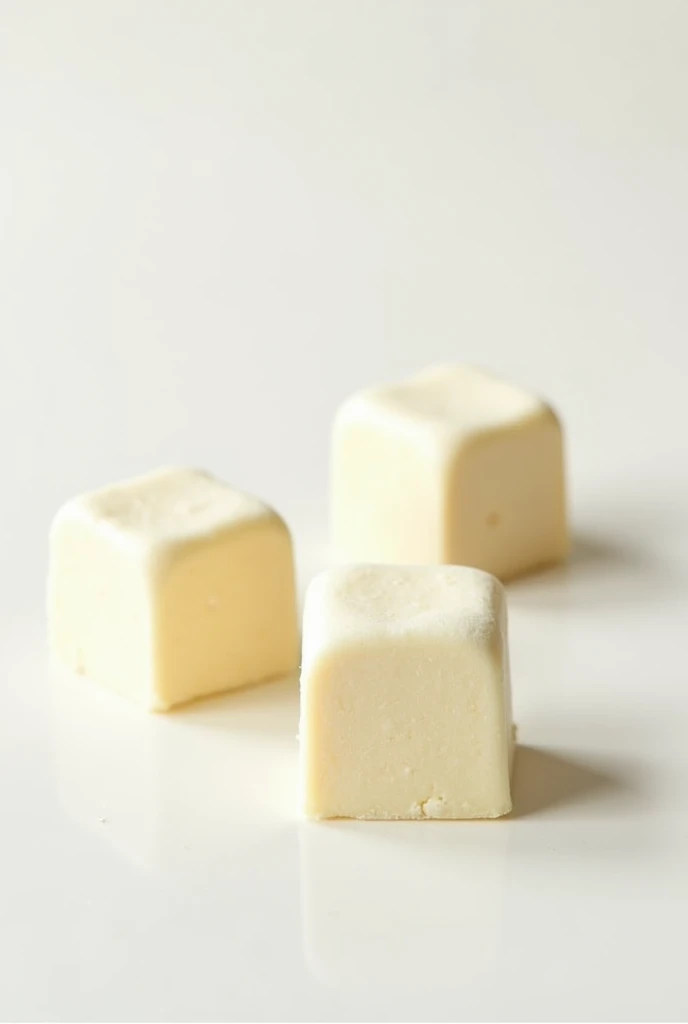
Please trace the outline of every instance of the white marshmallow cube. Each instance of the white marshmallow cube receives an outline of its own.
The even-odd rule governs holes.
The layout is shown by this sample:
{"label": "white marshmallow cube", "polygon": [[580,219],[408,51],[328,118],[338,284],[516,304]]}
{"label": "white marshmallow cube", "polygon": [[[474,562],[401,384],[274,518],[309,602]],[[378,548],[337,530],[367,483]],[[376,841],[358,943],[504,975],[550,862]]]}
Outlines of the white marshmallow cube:
{"label": "white marshmallow cube", "polygon": [[503,587],[494,577],[476,569],[452,566],[402,567],[372,565],[341,568],[317,576],[308,589],[304,616],[301,688],[300,767],[302,810],[312,818],[346,817],[376,819],[471,818],[502,816],[511,810],[510,769],[513,744],[507,642],[506,608]]}
{"label": "white marshmallow cube", "polygon": [[335,420],[332,456],[332,510],[334,545],[345,560],[364,562],[464,564],[480,568],[506,580],[566,557],[568,545],[562,433],[558,418],[543,401],[484,372],[462,366],[434,367],[404,382],[357,393],[342,405]]}
{"label": "white marshmallow cube", "polygon": [[52,528],[49,585],[49,630],[52,650],[59,660],[152,710],[163,710],[192,699],[293,671],[298,665],[298,631],[291,538],[285,524],[274,511],[256,499],[233,490],[202,471],[168,468],[73,499],[59,511]]}

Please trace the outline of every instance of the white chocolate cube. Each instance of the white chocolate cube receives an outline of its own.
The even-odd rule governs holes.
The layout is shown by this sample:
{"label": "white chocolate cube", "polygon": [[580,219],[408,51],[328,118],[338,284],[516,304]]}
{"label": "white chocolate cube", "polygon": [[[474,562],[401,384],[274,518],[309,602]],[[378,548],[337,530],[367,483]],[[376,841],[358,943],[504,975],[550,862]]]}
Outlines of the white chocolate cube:
{"label": "white chocolate cube", "polygon": [[258,500],[233,490],[204,472],[169,468],[68,501],[58,514],[52,527],[49,587],[49,628],[52,651],[62,662],[153,710],[165,710],[179,703],[293,671],[298,665],[298,633],[291,538],[281,517]]}
{"label": "white chocolate cube", "polygon": [[300,769],[303,812],[313,818],[345,817],[381,819],[500,817],[511,810],[510,781],[512,734],[505,598],[502,586],[494,577],[475,569],[451,566],[402,567],[374,565],[343,568],[319,575],[309,586],[304,616],[301,688]]}
{"label": "white chocolate cube", "polygon": [[346,560],[405,564],[448,563],[475,566],[506,580],[565,557],[568,549],[562,430],[554,412],[539,399],[479,370],[456,367],[434,367],[403,383],[357,393],[342,405],[335,420],[332,459],[332,516],[335,547]]}

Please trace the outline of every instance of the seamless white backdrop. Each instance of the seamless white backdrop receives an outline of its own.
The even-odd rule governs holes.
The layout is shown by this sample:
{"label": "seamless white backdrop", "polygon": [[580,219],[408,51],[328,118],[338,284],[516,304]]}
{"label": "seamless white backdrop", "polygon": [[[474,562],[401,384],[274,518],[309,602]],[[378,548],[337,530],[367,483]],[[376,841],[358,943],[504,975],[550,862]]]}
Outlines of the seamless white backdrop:
{"label": "seamless white backdrop", "polygon": [[[454,0],[1,1],[0,8],[0,458],[5,483],[0,504],[0,790],[3,878],[1,1013],[11,1018],[240,1019],[682,1018],[688,1012],[682,954],[688,893],[685,625],[688,558],[686,439],[688,208],[688,3],[672,0]],[[42,608],[49,518],[72,493],[167,462],[199,464],[275,503],[295,529],[302,586],[326,558],[328,439],[332,411],[348,392],[439,360],[476,362],[541,392],[557,405],[567,425],[576,552],[571,568],[511,588],[515,702],[524,745],[516,817],[498,826],[298,826],[293,803],[296,691],[287,682],[149,722],[84,684],[48,674]]]}

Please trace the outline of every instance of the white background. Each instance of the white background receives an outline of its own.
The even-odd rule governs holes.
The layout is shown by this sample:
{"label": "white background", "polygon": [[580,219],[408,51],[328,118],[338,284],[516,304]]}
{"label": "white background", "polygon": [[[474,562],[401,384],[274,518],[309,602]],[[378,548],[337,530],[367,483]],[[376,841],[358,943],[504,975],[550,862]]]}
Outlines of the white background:
{"label": "white background", "polygon": [[[688,303],[688,2],[660,0],[426,2],[333,0],[14,2],[0,2],[0,672],[0,1014],[5,1018],[223,1020],[685,1019],[688,888],[687,616],[688,612]],[[168,462],[199,464],[276,504],[296,531],[301,585],[326,561],[328,435],[336,403],[361,385],[399,377],[438,359],[479,363],[548,396],[566,421],[576,548],[570,567],[510,587],[515,708],[521,737],[514,817],[498,823],[301,824],[295,810],[297,692],[289,679],[155,719],[47,666],[43,598],[49,520],[71,494]]]}

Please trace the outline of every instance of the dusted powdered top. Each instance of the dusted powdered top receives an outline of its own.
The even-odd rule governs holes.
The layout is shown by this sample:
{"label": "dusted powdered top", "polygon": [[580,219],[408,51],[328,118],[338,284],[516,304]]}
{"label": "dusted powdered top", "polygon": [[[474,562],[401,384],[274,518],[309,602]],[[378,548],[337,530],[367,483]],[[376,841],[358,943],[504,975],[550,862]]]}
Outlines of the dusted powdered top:
{"label": "dusted powdered top", "polygon": [[390,417],[399,421],[406,419],[450,444],[476,432],[495,430],[506,425],[512,425],[548,411],[547,404],[533,395],[480,369],[458,365],[433,365],[410,379],[388,385],[364,390],[344,403],[339,414],[342,419],[353,418],[365,410],[375,409],[379,418]]}
{"label": "dusted powdered top", "polygon": [[502,587],[491,574],[469,568],[456,566],[388,566],[363,565],[343,567],[318,575],[310,584],[304,631],[303,664],[307,665],[310,657],[317,652],[320,637],[327,634],[333,643],[364,643],[386,637],[395,642],[411,642],[414,638],[430,636],[487,640],[499,625],[497,620],[502,604]]}
{"label": "dusted powdered top", "polygon": [[221,530],[276,515],[271,509],[258,499],[229,487],[206,472],[198,469],[168,467],[122,482],[116,483],[74,499],[64,507],[61,514],[82,516],[102,530],[112,531],[123,542],[132,542],[151,549],[159,545],[167,546],[211,535]]}

